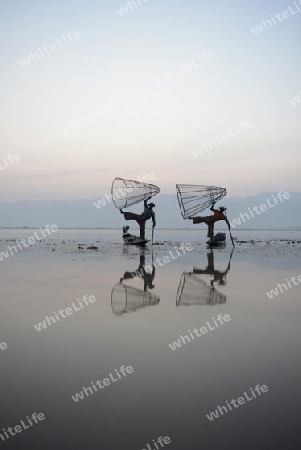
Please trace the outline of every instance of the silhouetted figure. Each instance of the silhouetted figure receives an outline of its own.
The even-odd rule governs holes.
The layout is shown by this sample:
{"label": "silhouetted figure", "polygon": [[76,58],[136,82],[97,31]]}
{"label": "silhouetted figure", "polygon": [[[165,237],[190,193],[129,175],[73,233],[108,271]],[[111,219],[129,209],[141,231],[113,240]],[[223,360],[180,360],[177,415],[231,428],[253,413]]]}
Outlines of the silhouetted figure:
{"label": "silhouetted figure", "polygon": [[222,206],[218,209],[214,209],[215,201],[211,206],[210,210],[214,212],[214,214],[209,216],[202,216],[190,217],[188,218],[193,220],[193,224],[204,223],[206,223],[208,227],[208,231],[207,236],[212,241],[214,238],[214,226],[215,222],[222,220],[226,221],[227,224],[230,232],[230,224],[227,217],[224,213],[224,211],[228,209],[223,206]]}
{"label": "silhouetted figure", "polygon": [[[176,304],[178,306],[196,306],[221,304],[226,302],[226,295],[215,289],[214,283],[217,281],[219,285],[224,285],[226,276],[230,269],[230,262],[232,257],[233,249],[231,253],[227,269],[223,271],[216,270],[214,266],[214,254],[212,250],[207,255],[207,266],[205,269],[193,268],[193,272],[187,272],[185,271],[182,273],[177,293]],[[198,275],[213,275],[213,278],[209,284]]]}
{"label": "silhouetted figure", "polygon": [[211,253],[207,253],[207,265],[206,269],[193,268],[193,273],[196,274],[206,274],[213,275],[213,279],[209,281],[211,285],[214,286],[214,282],[218,281],[218,285],[222,285],[226,284],[224,279],[230,269],[230,265],[233,252],[233,250],[232,250],[227,268],[225,271],[220,271],[215,269],[214,264],[214,253],[211,249]]}
{"label": "silhouetted figure", "polygon": [[[154,288],[154,281],[156,269],[154,264],[145,266],[145,254],[144,252],[140,254],[140,262],[137,271],[126,271],[120,281],[113,288],[111,294],[111,304],[114,314],[120,316],[124,314],[136,311],[147,306],[156,306],[160,301],[161,298],[148,290]],[[143,279],[143,290],[136,287],[135,283],[124,283],[124,281],[136,280]],[[151,273],[147,272],[147,269],[152,269]]]}
{"label": "silhouetted figure", "polygon": [[123,276],[120,280],[120,284],[123,280],[129,279],[133,279],[142,278],[144,281],[144,291],[147,291],[147,289],[152,289],[155,287],[153,283],[155,277],[156,269],[154,264],[152,264],[152,271],[153,272],[149,273],[145,270],[145,256],[144,252],[140,254],[140,263],[137,270],[132,272],[126,271]]}
{"label": "silhouetted figure", "polygon": [[[133,213],[129,212],[123,212],[121,208],[120,211],[122,215],[123,213],[125,220],[135,220],[138,224],[140,228],[140,238],[144,240],[145,240],[145,222],[151,218],[153,225],[153,229],[156,225],[155,214],[153,210],[156,204],[152,203],[147,204],[147,200],[145,200],[144,203],[144,211],[140,214]],[[151,198],[149,196],[148,200]]]}

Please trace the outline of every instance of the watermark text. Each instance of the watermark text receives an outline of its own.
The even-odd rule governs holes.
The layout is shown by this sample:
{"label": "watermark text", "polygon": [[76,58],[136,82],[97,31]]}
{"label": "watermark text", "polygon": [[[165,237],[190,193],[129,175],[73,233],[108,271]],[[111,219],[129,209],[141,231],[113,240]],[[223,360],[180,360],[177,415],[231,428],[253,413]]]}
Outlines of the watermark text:
{"label": "watermark text", "polygon": [[82,387],[83,390],[70,397],[76,402],[84,399],[90,395],[95,393],[109,385],[116,382],[130,374],[134,371],[132,366],[127,366],[126,368],[123,364],[119,370],[115,369],[115,374],[110,373],[108,377],[102,380],[98,380],[94,382],[91,382],[92,387]]}
{"label": "watermark text", "polygon": [[270,19],[265,19],[267,20],[262,19],[260,24],[255,26],[255,27],[250,29],[253,34],[257,35],[265,30],[274,26],[286,19],[301,12],[301,7],[300,9],[301,1],[301,0],[298,1],[300,2],[294,2],[295,7],[288,6],[288,10],[289,11],[285,10],[281,13],[275,13],[274,15],[270,14]]}
{"label": "watermark text", "polygon": [[[114,11],[120,16],[122,16],[128,13],[128,12],[133,10],[137,8],[143,4],[141,1],[142,0],[130,0],[132,1],[127,1],[127,3],[123,6]],[[146,3],[150,0],[143,0],[144,3]]]}
{"label": "watermark text", "polygon": [[32,53],[21,61],[19,61],[20,67],[24,68],[39,60],[47,55],[52,53],[61,48],[66,46],[75,40],[80,39],[80,34],[78,31],[74,32],[69,31],[66,36],[64,35],[56,40],[56,42],[48,46],[44,45],[42,49],[39,46],[37,52]]}
{"label": "watermark text", "polygon": [[46,225],[45,229],[40,229],[42,236],[39,236],[37,232],[33,232],[34,236],[30,237],[26,240],[27,239],[23,239],[20,241],[16,241],[16,245],[11,246],[7,246],[6,250],[1,252],[0,253],[0,261],[3,261],[4,258],[8,258],[8,257],[21,251],[33,245],[37,242],[38,242],[43,238],[47,237],[53,233],[58,231],[58,229],[57,225],[53,224],[54,225]]}
{"label": "watermark text", "polygon": [[191,70],[195,67],[199,66],[205,62],[215,57],[215,53],[211,50],[207,52],[205,49],[201,54],[202,55],[197,54],[196,57],[191,58],[190,61],[176,67],[169,71],[165,71],[163,75],[154,80],[155,87],[159,87],[177,77]]}
{"label": "watermark text", "polygon": [[230,315],[226,314],[222,315],[223,314],[219,314],[217,318],[212,317],[213,324],[216,326],[211,326],[210,322],[208,320],[206,323],[207,326],[203,326],[199,329],[195,327],[193,331],[189,330],[188,329],[189,336],[187,335],[180,335],[180,339],[179,339],[171,344],[169,344],[169,347],[174,351],[178,348],[180,348],[187,343],[190,342],[196,338],[194,337],[200,337],[203,335],[209,333],[207,332],[217,328],[225,323],[230,321],[231,319]]}
{"label": "watermark text", "polygon": [[277,196],[272,195],[272,199],[266,199],[266,204],[264,203],[259,206],[254,206],[251,211],[251,208],[248,208],[248,213],[240,213],[240,214],[237,218],[230,221],[230,224],[232,228],[234,228],[241,225],[243,220],[244,223],[245,221],[250,219],[256,217],[253,211],[258,215],[259,215],[263,212],[267,211],[269,207],[269,209],[273,208],[277,205],[290,198],[290,194],[289,192],[285,192],[279,191],[281,192],[278,192]]}
{"label": "watermark text", "polygon": [[247,399],[248,402],[251,401],[258,396],[259,396],[263,393],[269,392],[268,391],[268,387],[265,385],[260,386],[259,384],[255,386],[254,391],[251,387],[250,390],[251,392],[249,393],[250,397],[249,397],[247,392],[243,392],[243,397],[240,397],[236,400],[232,399],[230,402],[226,401],[226,405],[224,406],[218,406],[216,410],[212,412],[208,415],[205,416],[211,421],[220,417],[220,415],[225,415],[223,414],[233,410],[232,406],[236,407],[237,408],[241,405],[245,404]]}
{"label": "watermark text", "polygon": [[214,147],[216,147],[220,144],[222,144],[230,139],[235,137],[248,130],[249,129],[253,128],[253,124],[249,121],[245,122],[241,121],[239,125],[234,124],[235,132],[233,129],[229,129],[228,128],[227,133],[223,133],[221,136],[216,134],[215,138],[211,137],[211,142],[202,142],[202,143],[199,148],[197,148],[193,150],[191,150],[191,152],[194,157],[197,157],[203,154]]}
{"label": "watermark text", "polygon": [[21,159],[19,154],[15,154],[15,155],[10,154],[6,157],[2,157],[3,162],[0,162],[0,171],[1,171],[13,164]]}
{"label": "watermark text", "polygon": [[36,325],[34,325],[35,328],[38,332],[60,321],[61,319],[71,315],[75,312],[77,312],[81,310],[90,304],[95,302],[96,301],[96,297],[92,295],[88,296],[84,295],[82,299],[77,298],[77,304],[71,303],[71,306],[64,309],[60,309],[57,314],[56,311],[53,311],[53,316],[47,317],[49,316],[45,316],[45,320],[44,320]]}
{"label": "watermark text", "polygon": [[83,116],[79,118],[75,118],[73,123],[68,123],[66,127],[55,133],[60,139],[67,136],[75,131],[77,131],[83,127],[83,126],[88,125],[96,120],[101,118],[110,114],[118,108],[117,104],[113,102],[111,103],[107,102],[104,107],[100,106],[99,110],[95,109],[87,116]]}
{"label": "watermark text", "polygon": [[0,343],[0,349],[2,350],[6,350],[8,347],[6,343],[7,342],[4,342]]}
{"label": "watermark text", "polygon": [[[293,287],[299,285],[301,282],[301,274],[296,277],[291,277],[289,281],[288,278],[285,279],[286,281],[287,282],[282,284],[278,283],[276,287],[268,292],[266,292],[266,294],[269,298],[270,299],[274,298],[274,296],[278,296],[279,294],[284,292],[284,290],[287,291]],[[291,284],[292,282],[293,284],[293,285]]]}
{"label": "watermark text", "polygon": [[37,424],[45,419],[45,415],[42,413],[34,413],[30,416],[32,417],[27,416],[26,419],[20,421],[20,426],[19,424],[14,426],[15,427],[8,427],[6,430],[4,427],[2,432],[1,430],[0,438],[0,442],[4,442],[12,436],[14,436],[19,433]]}

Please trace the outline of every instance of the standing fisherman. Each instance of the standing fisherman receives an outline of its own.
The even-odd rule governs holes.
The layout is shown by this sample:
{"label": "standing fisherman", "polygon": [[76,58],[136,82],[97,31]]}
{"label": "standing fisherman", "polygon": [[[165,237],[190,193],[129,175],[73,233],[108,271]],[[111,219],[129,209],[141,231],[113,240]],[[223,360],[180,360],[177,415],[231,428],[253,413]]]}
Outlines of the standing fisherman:
{"label": "standing fisherman", "polygon": [[222,205],[219,209],[214,209],[215,202],[214,201],[210,209],[214,214],[209,216],[205,216],[189,217],[189,219],[193,219],[193,224],[202,223],[206,223],[208,227],[208,230],[207,237],[209,237],[211,241],[214,239],[214,226],[215,222],[222,220],[226,221],[227,224],[230,232],[230,224],[226,215],[224,211],[228,209]]}
{"label": "standing fisherman", "polygon": [[146,200],[144,200],[144,210],[141,214],[137,214],[129,212],[123,212],[121,208],[120,211],[122,215],[123,213],[125,220],[136,220],[140,228],[140,238],[144,240],[145,240],[145,222],[151,218],[152,218],[153,227],[153,230],[156,225],[155,214],[153,210],[155,206],[155,204],[151,202],[152,203],[147,204],[147,200],[151,200],[151,196]]}

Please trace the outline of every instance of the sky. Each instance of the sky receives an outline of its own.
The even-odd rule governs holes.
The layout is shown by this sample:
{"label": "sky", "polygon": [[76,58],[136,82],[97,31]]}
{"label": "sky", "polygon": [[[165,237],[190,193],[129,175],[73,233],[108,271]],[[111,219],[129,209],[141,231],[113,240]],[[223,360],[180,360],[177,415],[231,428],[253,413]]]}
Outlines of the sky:
{"label": "sky", "polygon": [[[300,167],[301,67],[300,58],[301,6],[289,0],[244,1],[160,0],[136,0],[136,4],[122,0],[62,0],[42,1],[3,0],[0,4],[2,70],[0,74],[1,109],[0,114],[1,145],[0,149],[0,202],[12,202],[26,200],[71,200],[97,198],[110,192],[112,180],[117,176],[129,179],[138,179],[151,172],[162,193],[174,193],[176,183],[200,184],[226,187],[229,196],[249,196],[264,191],[301,191]],[[10,154],[19,156],[18,160],[7,159]],[[262,26],[262,20],[269,20],[271,25]],[[253,32],[261,23],[262,31]],[[204,149],[195,156],[195,149]],[[126,5],[128,12],[119,10]]]}

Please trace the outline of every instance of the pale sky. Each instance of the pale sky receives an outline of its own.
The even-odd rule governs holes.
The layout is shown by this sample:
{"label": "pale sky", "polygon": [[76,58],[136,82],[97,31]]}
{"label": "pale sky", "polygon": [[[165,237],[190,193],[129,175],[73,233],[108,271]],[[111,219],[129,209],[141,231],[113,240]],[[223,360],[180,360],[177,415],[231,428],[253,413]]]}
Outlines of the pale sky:
{"label": "pale sky", "polygon": [[[109,192],[114,176],[135,179],[146,173],[154,173],[162,193],[175,192],[175,183],[205,184],[226,187],[229,196],[257,194],[262,191],[301,191],[300,169],[301,101],[292,106],[288,100],[300,95],[301,85],[300,43],[301,14],[290,0],[245,1],[159,0],[136,0],[137,7],[122,16],[115,11],[127,3],[123,0],[48,1],[28,0],[9,0],[0,3],[2,69],[0,73],[1,101],[0,202],[26,200],[68,200],[97,198]],[[191,152],[216,136],[221,136],[230,129],[235,135],[235,126],[250,121],[253,127],[221,142],[197,158]],[[290,15],[255,34],[250,29],[284,11]],[[77,120],[82,125],[62,138],[57,135]],[[154,84],[167,70],[175,75],[160,86]],[[38,52],[39,47],[45,56],[33,62],[29,53]],[[20,160],[12,164],[6,160],[9,154],[20,154]],[[67,32],[77,33],[77,39],[68,40]],[[23,68],[19,62],[26,58],[31,62]],[[208,59],[200,62],[205,50]],[[56,50],[50,51],[50,44],[56,44]],[[214,52],[214,57],[208,58],[209,51]],[[102,107],[107,113],[100,117]],[[93,115],[90,124],[86,118]]]}

